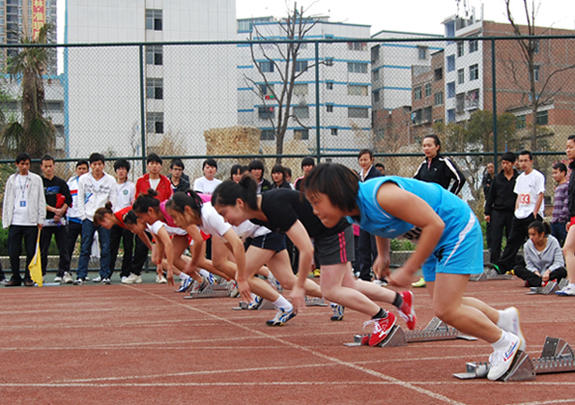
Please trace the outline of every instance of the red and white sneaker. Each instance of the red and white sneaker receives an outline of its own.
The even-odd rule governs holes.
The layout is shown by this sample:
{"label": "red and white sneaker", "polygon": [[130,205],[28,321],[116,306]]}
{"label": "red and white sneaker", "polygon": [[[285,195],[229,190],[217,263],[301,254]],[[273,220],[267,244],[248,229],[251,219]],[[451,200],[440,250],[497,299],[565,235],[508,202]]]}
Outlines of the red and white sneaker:
{"label": "red and white sneaker", "polygon": [[373,331],[369,339],[369,346],[376,346],[382,342],[387,336],[396,322],[396,318],[394,314],[388,311],[387,312],[387,317],[377,319],[373,319],[364,323],[364,328],[368,325],[373,323],[374,325]]}
{"label": "red and white sneaker", "polygon": [[415,312],[413,308],[413,293],[410,291],[403,291],[399,293],[403,297],[403,302],[402,307],[398,308],[398,312],[401,317],[406,323],[409,330],[413,330],[415,328],[417,319]]}

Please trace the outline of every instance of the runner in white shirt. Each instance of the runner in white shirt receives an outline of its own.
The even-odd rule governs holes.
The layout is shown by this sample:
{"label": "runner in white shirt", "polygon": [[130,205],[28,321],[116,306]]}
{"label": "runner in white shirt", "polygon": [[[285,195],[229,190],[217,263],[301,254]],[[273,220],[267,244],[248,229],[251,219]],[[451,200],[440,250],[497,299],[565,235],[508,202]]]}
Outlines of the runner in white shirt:
{"label": "runner in white shirt", "polygon": [[210,158],[203,162],[203,166],[202,169],[204,173],[204,177],[199,178],[195,180],[193,186],[193,190],[202,194],[211,195],[215,189],[222,181],[218,179],[214,179],[217,172],[217,163],[214,159]]}

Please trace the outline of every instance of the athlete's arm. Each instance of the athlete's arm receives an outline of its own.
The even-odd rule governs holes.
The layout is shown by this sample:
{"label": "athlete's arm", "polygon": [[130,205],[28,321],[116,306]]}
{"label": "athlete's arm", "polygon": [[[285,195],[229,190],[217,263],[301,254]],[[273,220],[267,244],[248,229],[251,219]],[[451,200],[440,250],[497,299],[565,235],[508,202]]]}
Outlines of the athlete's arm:
{"label": "athlete's arm", "polygon": [[[161,227],[156,236],[158,240],[163,246],[166,259],[167,263],[167,279],[169,284],[172,285],[174,284],[173,271],[173,264],[174,260],[173,255],[173,246],[170,238],[167,232],[164,227]],[[160,263],[163,258],[160,255]]]}
{"label": "athlete's arm", "polygon": [[305,306],[305,295],[304,284],[306,280],[313,261],[314,249],[312,243],[306,230],[300,220],[297,220],[286,233],[286,234],[297,248],[299,251],[299,259],[297,280],[292,290],[291,298],[297,312],[301,311]]}
{"label": "athlete's arm", "polygon": [[373,270],[377,278],[381,279],[389,275],[390,257],[390,240],[386,238],[375,236],[377,248],[377,256],[373,264]]}
{"label": "athlete's arm", "polygon": [[231,227],[223,236],[227,242],[228,247],[234,256],[237,268],[236,275],[236,281],[242,297],[248,302],[252,302],[249,285],[247,281],[247,276],[245,250],[244,245],[235,232]]}
{"label": "athlete's arm", "polygon": [[149,239],[145,234],[145,231],[141,231],[143,232],[138,232],[137,235],[144,243],[148,248],[151,252],[153,250],[152,245]]}

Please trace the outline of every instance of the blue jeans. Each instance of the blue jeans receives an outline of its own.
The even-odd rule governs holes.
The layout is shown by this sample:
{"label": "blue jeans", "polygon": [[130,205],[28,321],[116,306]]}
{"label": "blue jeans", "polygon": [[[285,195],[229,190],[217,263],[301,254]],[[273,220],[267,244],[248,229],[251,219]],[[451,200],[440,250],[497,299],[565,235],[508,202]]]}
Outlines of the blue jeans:
{"label": "blue jeans", "polygon": [[554,222],[556,223],[551,223],[552,234],[559,242],[560,246],[563,246],[565,239],[567,235],[566,226],[567,222]]}
{"label": "blue jeans", "polygon": [[100,226],[96,227],[92,221],[86,219],[82,221],[81,249],[77,273],[77,277],[83,279],[88,275],[88,266],[91,254],[91,248],[93,241],[93,236],[95,231],[98,231],[100,250],[100,268],[99,275],[103,278],[110,277],[111,273],[110,264],[110,231]]}

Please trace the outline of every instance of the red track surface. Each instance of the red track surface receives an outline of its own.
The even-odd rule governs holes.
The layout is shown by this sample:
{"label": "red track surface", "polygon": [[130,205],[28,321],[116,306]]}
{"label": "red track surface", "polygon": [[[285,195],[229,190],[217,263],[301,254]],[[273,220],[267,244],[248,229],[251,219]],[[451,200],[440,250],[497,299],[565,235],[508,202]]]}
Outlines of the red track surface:
{"label": "red track surface", "polygon": [[[178,404],[182,403],[285,404],[525,404],[575,404],[575,373],[540,375],[535,382],[505,383],[476,380],[460,381],[451,374],[465,371],[466,361],[487,361],[492,348],[485,342],[449,341],[411,344],[398,348],[344,347],[362,327],[363,315],[347,310],[343,322],[330,322],[330,308],[311,307],[280,328],[268,328],[264,322],[274,316],[274,311],[233,311],[236,299],[185,300],[165,285],[145,284],[141,285],[84,286],[63,288],[0,288],[2,318],[0,331],[0,404]],[[551,296],[527,296],[521,282],[516,279],[508,281],[469,282],[468,293],[500,309],[513,305],[521,311],[523,332],[527,340],[527,354],[538,358],[546,335],[562,338],[575,348],[575,298]],[[415,305],[421,329],[433,318],[430,301],[425,289],[415,289]]]}

